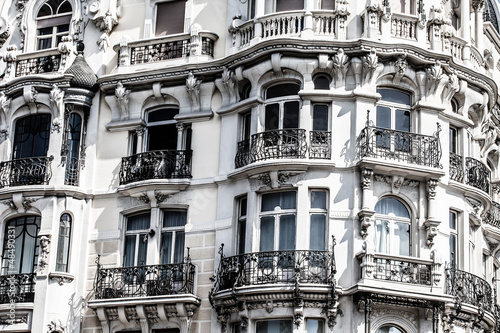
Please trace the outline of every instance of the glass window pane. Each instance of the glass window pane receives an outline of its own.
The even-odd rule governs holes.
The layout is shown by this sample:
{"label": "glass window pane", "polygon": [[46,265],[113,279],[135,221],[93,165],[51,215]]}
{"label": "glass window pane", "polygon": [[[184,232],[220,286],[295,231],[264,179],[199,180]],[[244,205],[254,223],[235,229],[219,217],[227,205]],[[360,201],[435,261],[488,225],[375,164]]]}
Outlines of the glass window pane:
{"label": "glass window pane", "polygon": [[299,128],[299,102],[295,101],[291,101],[293,102],[286,102],[284,105],[284,110],[283,129],[292,128],[294,129]]}
{"label": "glass window pane", "polygon": [[307,333],[323,333],[324,331],[324,325],[323,320],[315,319],[307,319]]}
{"label": "glass window pane", "polygon": [[69,30],[69,24],[65,24],[57,26],[57,33],[68,32]]}
{"label": "glass window pane", "polygon": [[381,94],[383,102],[384,101],[386,101],[400,104],[409,105],[411,100],[409,94],[396,90],[392,89],[388,89],[380,88],[382,89],[377,89],[377,92]]}
{"label": "glass window pane", "polygon": [[311,208],[324,209],[326,209],[326,192],[324,191],[312,191],[311,194]]}
{"label": "glass window pane", "polygon": [[[325,90],[329,90],[330,86],[330,79],[325,75],[319,75],[314,78],[314,88],[317,89]],[[333,0],[328,0],[331,1],[333,2]],[[324,3],[325,0],[323,0]]]}
{"label": "glass window pane", "polygon": [[40,114],[22,118],[17,120],[14,141],[14,159],[45,156],[47,155],[50,133],[50,115],[46,114]]}
{"label": "glass window pane", "polygon": [[135,235],[127,235],[125,238],[125,243],[124,258],[125,256],[124,262],[124,266],[126,267],[130,267],[135,265],[135,244],[137,236]]}
{"label": "glass window pane", "polygon": [[273,251],[274,249],[274,217],[262,217],[261,219],[260,242],[260,250],[261,252],[268,251]]}
{"label": "glass window pane", "polygon": [[282,209],[296,209],[296,195],[295,191],[289,191],[285,192],[281,192],[262,194],[262,206],[261,211],[274,211],[275,207],[279,207]]}
{"label": "glass window pane", "polygon": [[304,8],[304,1],[302,0],[277,0],[276,5],[276,12],[294,10],[299,10]]}
{"label": "glass window pane", "polygon": [[240,221],[239,220],[238,229],[238,254],[242,254],[245,253],[246,230],[246,221],[244,220]]}
{"label": "glass window pane", "polygon": [[450,250],[450,256],[449,261],[450,259],[450,264],[452,264],[456,266],[458,264],[457,261],[458,254],[457,245],[457,235],[453,234],[450,234],[449,242]]}
{"label": "glass window pane", "polygon": [[407,110],[398,110],[400,109],[396,110],[396,117],[395,130],[409,132],[410,130],[410,112]]}
{"label": "glass window pane", "polygon": [[148,127],[148,144],[147,151],[168,150],[177,150],[177,130],[175,124],[166,124],[168,125],[152,126]]}
{"label": "glass window pane", "polygon": [[164,121],[174,120],[174,116],[178,114],[179,110],[176,108],[166,108],[168,109],[163,109],[154,111],[150,111],[148,114],[148,123]]}
{"label": "glass window pane", "polygon": [[381,106],[377,106],[376,122],[376,126],[379,127],[391,129],[391,112],[390,108]]}
{"label": "glass window pane", "polygon": [[45,27],[47,28],[42,28],[38,29],[38,35],[41,36],[51,35],[53,32],[53,27]]}
{"label": "glass window pane", "polygon": [[184,231],[177,231],[175,234],[176,237],[175,240],[174,263],[182,263],[184,258],[185,235]]}
{"label": "glass window pane", "polygon": [[157,36],[180,33],[184,32],[185,8],[186,4],[186,0],[182,0],[178,1],[173,1],[158,3],[157,6],[156,29],[155,34]]}
{"label": "glass window pane", "polygon": [[375,220],[374,233],[374,237],[375,251],[382,253],[389,253],[389,232],[390,234],[389,222],[384,220]]}
{"label": "glass window pane", "polygon": [[181,227],[186,225],[187,216],[186,212],[182,211],[164,211],[164,214],[163,227]]}
{"label": "glass window pane", "polygon": [[310,250],[317,250],[321,251],[326,250],[325,246],[326,218],[326,214],[312,214],[310,224]]}
{"label": "glass window pane", "polygon": [[457,228],[457,222],[456,213],[451,211],[449,213],[449,228],[453,230],[456,230]]}
{"label": "glass window pane", "polygon": [[328,106],[324,104],[316,104],[314,105],[313,114],[313,130],[316,131],[328,131]]}
{"label": "glass window pane", "polygon": [[457,129],[452,127],[450,127],[449,132],[449,138],[450,146],[449,148],[451,153],[457,153]]}
{"label": "glass window pane", "polygon": [[146,234],[139,234],[139,247],[138,252],[137,261],[136,265],[146,265],[147,251],[148,235]]}
{"label": "glass window pane", "polygon": [[292,327],[292,321],[290,320],[270,320],[268,321],[260,321],[256,323],[256,333],[292,333],[293,328]]}
{"label": "glass window pane", "polygon": [[394,247],[395,254],[406,256],[410,256],[410,225],[407,223],[403,223],[396,222],[394,225]]}
{"label": "glass window pane", "polygon": [[149,229],[150,225],[150,213],[145,213],[143,214],[135,215],[127,217],[127,231],[138,230],[144,230]]}
{"label": "glass window pane", "polygon": [[274,130],[279,128],[279,104],[268,104],[267,106],[266,104],[265,119],[265,129],[266,131],[270,130]]}
{"label": "glass window pane", "polygon": [[280,215],[279,246],[279,250],[295,250],[295,215]]}
{"label": "glass window pane", "polygon": [[[286,83],[288,84],[283,84],[275,85],[271,87],[268,88],[266,92],[266,98],[269,99],[279,97],[294,95],[297,95],[300,90],[300,86],[298,84],[290,83]],[[290,0],[285,0],[288,1]]]}
{"label": "glass window pane", "polygon": [[172,232],[163,232],[162,235],[161,246],[160,251],[161,263],[164,264],[169,264],[171,263],[172,247]]}
{"label": "glass window pane", "polygon": [[394,198],[384,198],[377,203],[375,207],[376,214],[381,214],[385,215],[396,216],[406,218],[410,218],[410,215],[406,207],[398,200]]}
{"label": "glass window pane", "polygon": [[321,3],[321,9],[326,10],[334,10],[335,8],[335,0],[322,0]]}
{"label": "glass window pane", "polygon": [[56,271],[68,272],[68,265],[70,244],[71,224],[71,218],[69,214],[64,214],[61,216],[60,223],[58,241],[57,253],[56,258]]}

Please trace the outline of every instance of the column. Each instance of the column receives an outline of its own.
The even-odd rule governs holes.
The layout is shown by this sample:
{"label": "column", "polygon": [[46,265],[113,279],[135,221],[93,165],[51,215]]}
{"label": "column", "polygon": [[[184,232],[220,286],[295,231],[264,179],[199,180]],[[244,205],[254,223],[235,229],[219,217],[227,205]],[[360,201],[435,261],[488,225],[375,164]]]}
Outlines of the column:
{"label": "column", "polygon": [[137,145],[136,149],[137,153],[142,153],[144,150],[143,141],[144,143],[144,133],[145,131],[144,127],[140,127],[142,128],[136,129],[137,141]]}
{"label": "column", "polygon": [[476,46],[479,50],[481,55],[483,54],[484,47],[483,38],[483,13],[485,6],[485,1],[483,0],[478,0],[472,3],[475,14],[475,38]]}

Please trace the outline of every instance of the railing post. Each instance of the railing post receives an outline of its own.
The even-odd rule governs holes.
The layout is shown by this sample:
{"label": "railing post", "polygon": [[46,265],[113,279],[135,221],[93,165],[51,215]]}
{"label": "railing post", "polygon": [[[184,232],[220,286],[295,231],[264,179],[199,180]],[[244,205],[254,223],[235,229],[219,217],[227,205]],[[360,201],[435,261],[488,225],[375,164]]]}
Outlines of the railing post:
{"label": "railing post", "polygon": [[18,50],[16,45],[10,45],[7,47],[7,51],[3,57],[6,64],[5,79],[7,79],[15,77],[16,69],[16,67],[17,55],[21,53],[22,52]]}
{"label": "railing post", "polygon": [[120,39],[119,50],[119,66],[126,66],[130,65],[130,48],[128,45],[128,39],[125,35]]}

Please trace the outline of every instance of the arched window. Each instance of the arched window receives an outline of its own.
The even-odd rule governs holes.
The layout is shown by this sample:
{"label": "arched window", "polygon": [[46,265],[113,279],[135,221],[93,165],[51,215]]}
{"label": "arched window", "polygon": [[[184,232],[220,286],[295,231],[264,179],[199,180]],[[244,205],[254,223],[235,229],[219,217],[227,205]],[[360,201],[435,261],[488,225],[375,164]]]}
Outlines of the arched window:
{"label": "arched window", "polygon": [[293,83],[285,83],[283,84],[275,85],[268,88],[266,92],[265,121],[265,131],[280,129],[295,129],[299,128],[299,100],[298,93],[300,89],[300,85]]}
{"label": "arched window", "polygon": [[13,150],[13,159],[27,158],[32,157],[39,157],[46,156],[48,151],[50,134],[50,120],[51,118],[49,114],[37,114],[18,119],[16,123]]}
{"label": "arched window", "polygon": [[66,164],[65,185],[78,185],[79,181],[80,157],[80,149],[82,126],[82,118],[79,114],[75,113],[71,113],[69,120],[67,132],[67,143]]}
{"label": "arched window", "polygon": [[314,88],[320,90],[329,90],[330,88],[330,84],[331,80],[328,76],[323,74],[318,74],[320,75],[315,76],[313,80],[314,84]]}
{"label": "arched window", "polygon": [[391,325],[385,325],[377,329],[376,333],[406,333],[401,328]]}
{"label": "arched window", "polygon": [[70,248],[70,242],[72,222],[71,216],[66,213],[61,215],[59,226],[58,244],[57,251],[56,267],[56,271],[68,272],[68,268]]}
{"label": "arched window", "polygon": [[374,241],[376,252],[387,253],[397,255],[410,256],[411,236],[411,217],[408,209],[399,199],[388,197],[379,201],[375,207],[375,220]]}
{"label": "arched window", "polygon": [[69,31],[72,12],[71,4],[66,0],[47,0],[41,7],[37,15],[36,22],[37,20],[37,49],[40,50],[51,48],[55,48],[60,43],[63,36],[69,35]]}
{"label": "arched window", "polygon": [[41,216],[27,216],[18,217],[10,220],[6,223],[4,238],[4,243],[2,257],[2,268],[3,274],[9,274],[32,273],[36,272],[39,249],[39,242],[38,233],[40,229]]}
{"label": "arched window", "polygon": [[381,95],[381,99],[378,103],[376,111],[376,126],[382,129],[388,129],[377,132],[377,147],[391,150],[408,152],[410,148],[410,141],[409,136],[404,132],[410,132],[411,126],[411,97],[408,93],[393,89],[385,88],[380,88],[376,91]]}

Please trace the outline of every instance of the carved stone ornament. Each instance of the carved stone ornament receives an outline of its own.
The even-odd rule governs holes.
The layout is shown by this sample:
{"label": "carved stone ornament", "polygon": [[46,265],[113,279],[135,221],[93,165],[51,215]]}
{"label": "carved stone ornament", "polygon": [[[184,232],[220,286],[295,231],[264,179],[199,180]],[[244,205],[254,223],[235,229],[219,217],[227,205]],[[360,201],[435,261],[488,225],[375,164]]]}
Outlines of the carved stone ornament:
{"label": "carved stone ornament", "polygon": [[445,85],[443,90],[442,97],[442,103],[445,104],[449,103],[453,97],[459,90],[460,86],[460,82],[454,70],[452,70],[450,74],[448,76],[448,80]]}
{"label": "carved stone ornament", "polygon": [[117,102],[119,110],[121,120],[125,120],[129,118],[129,111],[128,107],[129,103],[129,96],[130,90],[126,89],[123,85],[121,81],[119,81],[115,89],[115,98]]}
{"label": "carved stone ornament", "polygon": [[345,84],[345,79],[348,68],[349,63],[349,59],[347,55],[345,55],[344,50],[340,48],[336,54],[332,59],[333,67],[333,76],[337,85],[341,85]]}
{"label": "carved stone ornament", "polygon": [[408,65],[406,58],[408,56],[405,54],[400,54],[394,64],[395,68],[396,71],[394,75],[393,82],[395,84],[399,84],[405,73]]}
{"label": "carved stone ornament", "polygon": [[100,30],[101,34],[97,42],[100,49],[106,49],[109,45],[109,36],[114,27],[118,24],[118,22],[121,17],[121,9],[120,0],[113,0],[103,1],[95,0],[90,4],[89,9],[89,15],[91,19],[96,26]]}
{"label": "carved stone ornament", "polygon": [[66,273],[56,272],[52,272],[54,273],[49,273],[49,276],[50,280],[55,281],[61,286],[65,284],[63,283],[71,283],[74,279],[74,277]]}
{"label": "carved stone ornament", "polygon": [[39,273],[43,273],[48,264],[48,256],[50,251],[51,235],[42,235],[39,240],[40,244],[40,252],[38,265],[39,269]]}
{"label": "carved stone ornament", "polygon": [[231,100],[235,100],[237,93],[236,95],[235,83],[232,78],[233,76],[231,71],[225,67],[224,68],[222,75],[222,81],[223,85],[226,89],[226,90],[229,94]]}
{"label": "carved stone ornament", "polygon": [[436,188],[438,184],[438,180],[434,179],[429,179],[427,183],[427,196],[429,200],[431,200],[435,199],[436,193]]}
{"label": "carved stone ornament", "polygon": [[375,48],[371,48],[370,53],[367,55],[362,57],[362,62],[363,76],[362,83],[363,85],[371,83],[372,79],[373,79],[374,73],[378,66],[378,55],[377,57]]}
{"label": "carved stone ornament", "polygon": [[49,94],[49,99],[53,112],[55,118],[59,118],[61,116],[63,109],[63,104],[64,92],[56,85],[58,84],[53,84],[51,90]]}
{"label": "carved stone ornament", "polygon": [[58,320],[52,320],[48,326],[48,333],[63,333],[67,332],[67,329],[65,325],[63,325],[61,320],[57,319]]}
{"label": "carved stone ornament", "polygon": [[465,197],[466,201],[469,204],[467,205],[468,211],[470,216],[473,217],[473,221],[475,219],[477,223],[480,223],[483,210],[484,210],[484,206],[481,201],[475,199],[470,197]]}
{"label": "carved stone ornament", "polygon": [[10,26],[6,19],[2,17],[0,17],[0,48],[1,48],[9,37],[10,35]]}
{"label": "carved stone ornament", "polygon": [[371,225],[372,225],[373,221],[373,216],[375,212],[373,211],[363,210],[358,213],[358,219],[360,223],[360,234],[363,239],[365,239],[368,234],[368,230]]}
{"label": "carved stone ornament", "polygon": [[186,87],[189,97],[193,113],[194,112],[196,112],[200,110],[200,88],[201,80],[195,78],[194,74],[190,71],[186,80]]}
{"label": "carved stone ornament", "polygon": [[363,190],[368,190],[370,187],[372,182],[373,176],[373,170],[371,169],[363,168],[361,172],[362,177],[361,182],[361,186]]}
{"label": "carved stone ornament", "polygon": [[423,223],[426,233],[426,244],[429,248],[433,246],[434,244],[434,239],[437,234],[438,231],[438,227],[440,223],[439,221],[429,220],[428,220]]}
{"label": "carved stone ornament", "polygon": [[432,66],[426,69],[426,96],[428,96],[433,95],[436,91],[440,82],[444,75],[440,60],[436,60],[435,64]]}
{"label": "carved stone ornament", "polygon": [[155,198],[158,203],[160,203],[172,197],[172,194],[165,194],[158,190],[155,190],[154,193]]}

